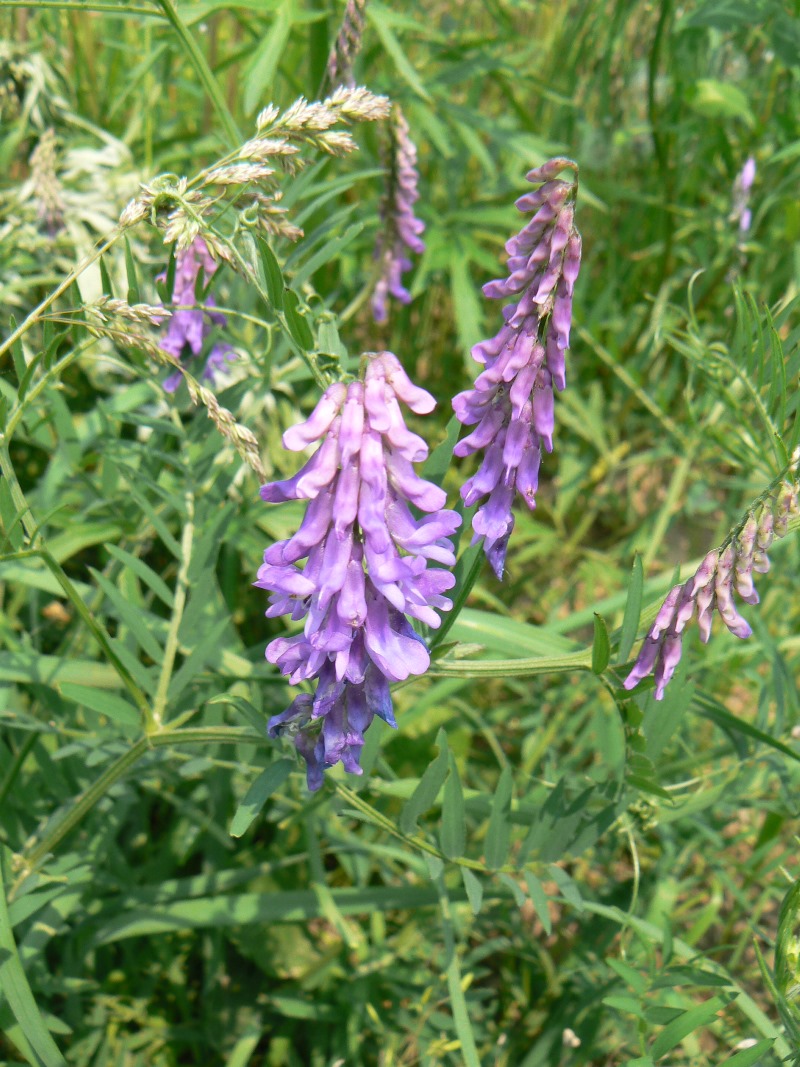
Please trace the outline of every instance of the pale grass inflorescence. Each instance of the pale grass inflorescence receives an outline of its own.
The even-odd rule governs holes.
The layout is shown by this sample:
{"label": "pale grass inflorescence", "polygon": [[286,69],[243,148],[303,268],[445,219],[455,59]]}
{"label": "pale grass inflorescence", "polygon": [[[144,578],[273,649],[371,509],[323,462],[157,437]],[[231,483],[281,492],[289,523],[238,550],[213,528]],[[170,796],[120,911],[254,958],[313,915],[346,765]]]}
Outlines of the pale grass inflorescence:
{"label": "pale grass inflorescence", "polygon": [[295,240],[303,232],[288,220],[280,205],[281,193],[278,187],[281,172],[295,174],[307,161],[303,150],[319,151],[332,156],[344,156],[358,148],[347,126],[386,118],[390,105],[387,98],[374,94],[365,88],[343,86],[336,89],[323,101],[309,103],[303,96],[283,113],[274,104],[264,108],[256,119],[256,134],[242,145],[191,179],[165,174],[142,186],[142,193],[127,205],[119,220],[123,230],[148,217],[163,231],[165,244],[175,244],[177,251],[188,249],[199,235],[203,238],[211,256],[235,262],[228,245],[212,228],[210,214],[230,190],[234,191],[240,219],[270,235]]}

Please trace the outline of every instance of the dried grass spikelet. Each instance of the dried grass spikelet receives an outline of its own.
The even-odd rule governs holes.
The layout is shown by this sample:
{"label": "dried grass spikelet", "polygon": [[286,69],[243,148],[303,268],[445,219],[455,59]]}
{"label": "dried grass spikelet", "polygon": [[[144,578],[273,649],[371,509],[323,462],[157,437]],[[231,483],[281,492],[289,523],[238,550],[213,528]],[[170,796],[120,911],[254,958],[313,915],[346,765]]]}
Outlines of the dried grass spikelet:
{"label": "dried grass spikelet", "polygon": [[191,179],[170,174],[161,175],[141,187],[142,193],[127,205],[120,217],[120,227],[125,230],[148,217],[162,230],[165,244],[175,244],[178,251],[188,248],[199,235],[204,239],[215,258],[231,261],[231,251],[214,234],[206,220],[229,190],[234,191],[240,216],[271,234],[295,240],[303,232],[285,219],[285,210],[278,205],[281,196],[278,186],[281,173],[294,175],[307,161],[302,152],[317,150],[333,156],[344,156],[356,150],[357,145],[348,129],[342,128],[387,117],[390,107],[389,100],[362,87],[341,86],[324,100],[310,103],[302,96],[283,113],[272,103],[257,116],[255,135]]}
{"label": "dried grass spikelet", "polygon": [[220,404],[213,392],[204,386],[184,368],[180,361],[162,348],[152,336],[134,327],[161,324],[170,315],[165,309],[143,304],[131,305],[124,301],[105,298],[92,305],[87,305],[85,309],[100,321],[87,323],[87,328],[93,335],[106,338],[122,346],[140,350],[157,363],[180,373],[186,382],[189,394],[194,404],[203,406],[220,434],[229,441],[241,458],[257,476],[262,483],[268,479],[262,463],[257,439],[249,429],[238,422],[232,413]]}

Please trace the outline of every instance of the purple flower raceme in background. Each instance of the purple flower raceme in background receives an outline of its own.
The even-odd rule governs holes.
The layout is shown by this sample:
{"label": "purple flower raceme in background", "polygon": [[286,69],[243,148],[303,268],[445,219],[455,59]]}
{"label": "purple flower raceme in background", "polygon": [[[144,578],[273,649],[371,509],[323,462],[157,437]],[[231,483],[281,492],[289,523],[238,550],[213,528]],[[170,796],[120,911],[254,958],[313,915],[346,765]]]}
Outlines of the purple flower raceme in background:
{"label": "purple flower raceme in background", "polygon": [[434,562],[450,568],[456,561],[450,537],[462,521],[458,513],[444,509],[445,492],[417,476],[412,465],[427,458],[426,442],[406,428],[399,401],[420,415],[434,408],[432,396],[412,383],[392,352],[368,354],[364,380],[330,385],[307,420],[285,432],[284,447],[297,452],[319,441],[318,449],[293,478],[264,485],[260,494],[267,503],[308,500],[306,513],[296,534],[267,548],[255,585],[271,593],[267,617],[288,615],[295,621],[305,620],[301,633],[274,639],[265,654],[292,683],[314,682],[315,694],[303,693],[268,723],[269,736],[289,733],[306,761],[309,789],[320,788],[325,767],[341,762],[348,772],[360,774],[359,760],[365,732],[376,714],[395,727],[389,684],[427,671],[430,654],[406,616],[438,628],[437,610],[449,610],[453,604],[443,594],[455,584],[451,571],[429,566]]}
{"label": "purple flower raceme in background", "polygon": [[391,295],[403,304],[411,303],[411,294],[402,283],[402,274],[413,266],[408,253],[421,254],[426,247],[420,236],[424,230],[424,223],[414,215],[413,206],[419,197],[416,147],[410,138],[408,125],[400,108],[395,105],[391,125],[391,154],[388,184],[381,211],[383,226],[379,233],[375,255],[381,266],[381,274],[374,293],[372,303],[373,316],[378,323],[386,322],[388,316],[387,297]]}
{"label": "purple flower raceme in background", "polygon": [[734,602],[734,592],[747,604],[758,604],[759,598],[753,583],[753,573],[766,573],[770,567],[767,552],[774,538],[786,535],[790,518],[800,513],[798,505],[798,482],[784,481],[775,493],[750,512],[733,537],[719,549],[709,552],[693,576],[681,585],[676,585],[666,597],[644,642],[634,665],[623,684],[626,689],[631,689],[641,680],[652,673],[655,681],[654,699],[661,700],[681,658],[683,633],[696,611],[701,640],[706,643],[710,640],[715,611],[733,635],[744,640],[752,634],[751,627],[739,613]]}
{"label": "purple flower raceme in background", "polygon": [[329,86],[342,85],[354,87],[353,64],[361,49],[366,16],[365,15],[367,0],[347,0],[343,20],[333,46],[330,52],[326,68],[326,79]]}
{"label": "purple flower raceme in background", "polygon": [[749,156],[735,180],[733,188],[733,206],[730,218],[734,222],[738,221],[740,236],[744,237],[750,230],[752,223],[752,212],[749,206],[751,190],[755,179],[756,171],[756,163],[754,157]]}
{"label": "purple flower raceme in background", "polygon": [[[192,306],[196,304],[196,290],[200,271],[204,276],[204,281],[208,281],[217,270],[217,265],[202,237],[197,236],[189,247],[177,253],[172,301],[175,306],[183,309],[172,312],[166,333],[159,347],[177,360],[181,360],[188,348],[193,357],[201,354],[205,340],[213,328],[214,324],[224,326],[227,321],[225,314],[217,312],[207,312],[201,308]],[[215,344],[208,356],[202,377],[213,384],[217,373],[223,369],[225,362],[236,359],[236,354],[229,344]],[[164,387],[167,392],[175,392],[183,379],[179,371],[165,379]],[[214,305],[213,297],[207,296],[204,301],[208,305]],[[162,281],[167,275],[161,274]]]}
{"label": "purple flower raceme in background", "polygon": [[[573,221],[577,191],[577,164],[558,157],[529,172],[526,178],[540,188],[519,198],[515,204],[521,212],[536,211],[532,219],[507,244],[509,277],[486,284],[482,289],[487,298],[508,300],[503,310],[504,324],[494,338],[473,346],[472,357],[486,368],[477,377],[474,387],[454,397],[453,408],[461,424],[477,427],[455,446],[455,454],[462,457],[480,452],[484,455],[478,471],[462,487],[461,494],[467,507],[483,501],[473,517],[474,544],[483,538],[484,550],[498,578],[502,578],[508,541],[515,522],[511,509],[516,489],[530,509],[534,508],[542,449],[553,450],[554,390],[565,388],[565,352],[569,345],[573,291],[580,267],[581,239]],[[557,179],[564,169],[574,172],[573,180]]]}

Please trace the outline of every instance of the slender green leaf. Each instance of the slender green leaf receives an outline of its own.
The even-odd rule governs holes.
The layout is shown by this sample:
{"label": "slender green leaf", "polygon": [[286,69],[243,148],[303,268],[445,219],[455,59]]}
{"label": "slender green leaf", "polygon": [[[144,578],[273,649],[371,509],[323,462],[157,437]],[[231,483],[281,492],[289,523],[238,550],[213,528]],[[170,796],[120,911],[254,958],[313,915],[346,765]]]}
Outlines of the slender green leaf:
{"label": "slender green leaf", "polygon": [[466,829],[463,792],[457,765],[451,752],[449,759],[449,775],[445,784],[442,811],[442,820],[440,838],[442,850],[449,859],[455,859],[463,854],[466,843]]}
{"label": "slender green leaf", "polygon": [[485,854],[487,865],[492,869],[498,869],[505,863],[510,846],[511,826],[509,818],[513,786],[513,776],[510,767],[506,766],[502,770],[493,799],[485,844]]}
{"label": "slender green leaf", "polygon": [[286,781],[293,767],[292,761],[285,759],[280,759],[265,769],[250,786],[244,798],[235,812],[230,828],[230,836],[238,838],[244,834],[258,815],[269,797]]}
{"label": "slender green leaf", "polygon": [[594,614],[594,637],[592,649],[592,671],[596,674],[602,674],[608,665],[610,657],[610,642],[606,624],[600,615]]}
{"label": "slender green leaf", "polygon": [[121,724],[136,726],[141,722],[141,714],[136,708],[123,698],[108,692],[92,688],[86,685],[65,682],[60,685],[60,690],[66,698],[78,704],[98,712]]}
{"label": "slender green leaf", "polygon": [[416,830],[418,818],[433,806],[447,774],[449,762],[449,749],[444,731],[440,729],[437,738],[438,754],[426,769],[414,792],[404,806],[400,818],[400,828],[406,835]]}
{"label": "slender green leaf", "polygon": [[552,924],[549,911],[549,900],[540,881],[532,871],[526,870],[524,875],[530,898],[539,919],[547,935],[552,932]]}
{"label": "slender green leaf", "polygon": [[46,1026],[31,990],[21,962],[8,914],[4,881],[2,874],[4,856],[0,861],[0,991],[7,1002],[29,1046],[34,1058],[29,1061],[37,1067],[66,1067],[66,1063]]}
{"label": "slender green leaf", "polygon": [[666,1026],[653,1043],[650,1049],[650,1055],[655,1061],[670,1051],[686,1037],[702,1026],[708,1025],[729,1002],[728,998],[716,996],[693,1008],[683,1012]]}
{"label": "slender green leaf", "polygon": [[476,917],[480,912],[483,900],[483,885],[473,871],[466,867],[460,868],[465,890],[473,913]]}
{"label": "slender green leaf", "polygon": [[634,644],[641,614],[644,576],[641,556],[636,552],[634,558],[620,634],[618,651],[616,663],[623,664],[627,662]]}

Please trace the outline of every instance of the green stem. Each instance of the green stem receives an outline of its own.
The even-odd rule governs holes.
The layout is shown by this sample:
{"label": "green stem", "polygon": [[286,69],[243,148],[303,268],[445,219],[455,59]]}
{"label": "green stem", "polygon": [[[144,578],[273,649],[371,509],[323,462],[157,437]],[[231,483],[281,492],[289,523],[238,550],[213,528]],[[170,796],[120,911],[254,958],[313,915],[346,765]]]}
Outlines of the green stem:
{"label": "green stem", "polygon": [[427,673],[431,676],[464,677],[474,677],[478,678],[497,677],[502,678],[531,676],[550,673],[561,673],[579,670],[591,670],[592,652],[588,649],[560,656],[520,658],[501,660],[450,661],[446,660],[434,661]]}
{"label": "green stem", "polygon": [[6,427],[0,439],[6,445],[10,443],[11,439],[23,417],[26,407],[39,396],[50,383],[56,380],[65,369],[89,348],[97,342],[97,338],[92,338],[75,347],[52,366],[30,389],[22,399],[18,400],[9,415]]}
{"label": "green stem", "polygon": [[219,86],[202,52],[186,26],[181,19],[173,0],[158,0],[164,14],[180,38],[189,59],[205,89],[226,132],[227,139],[232,146],[240,145],[242,137],[237,125],[226,104]]}
{"label": "green stem", "polygon": [[35,840],[22,856],[23,868],[16,885],[40,863],[126,773],[151,748],[170,745],[258,742],[259,738],[248,728],[216,726],[167,730],[141,738],[126,752],[121,756],[90,786],[75,800],[64,814],[44,835],[37,844]]}
{"label": "green stem", "polygon": [[16,780],[18,774],[25,760],[39,737],[39,732],[32,731],[23,742],[15,756],[0,786],[0,806],[4,803]]}
{"label": "green stem", "polygon": [[116,228],[111,235],[107,236],[95,250],[90,253],[73,269],[56,289],[37,306],[0,346],[0,357],[38,321],[44,311],[48,309],[62,293],[66,291],[81,274],[98,260],[119,238],[124,230]]}
{"label": "green stem", "polygon": [[161,730],[175,658],[178,648],[178,634],[186,602],[188,586],[188,573],[191,560],[194,531],[194,495],[187,491],[186,498],[187,517],[181,541],[181,563],[177,577],[173,608],[164,653],[161,670],[151,716],[149,717],[148,732]]}
{"label": "green stem", "polygon": [[38,539],[37,525],[18,480],[10,456],[5,435],[0,433],[0,472],[6,480],[13,503],[19,515],[25,533],[31,543],[35,543]]}
{"label": "green stem", "polygon": [[13,554],[15,559],[40,558],[64,591],[66,596],[104,653],[146,720],[149,720],[150,714],[147,698],[115,651],[108,634],[83,601],[69,578],[48,550],[44,548],[34,548]]}
{"label": "green stem", "polygon": [[0,6],[4,8],[18,8],[55,9],[71,10],[82,13],[86,12],[129,15],[141,15],[162,18],[161,12],[151,8],[122,4],[96,4],[69,2],[69,0],[0,0]]}

